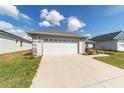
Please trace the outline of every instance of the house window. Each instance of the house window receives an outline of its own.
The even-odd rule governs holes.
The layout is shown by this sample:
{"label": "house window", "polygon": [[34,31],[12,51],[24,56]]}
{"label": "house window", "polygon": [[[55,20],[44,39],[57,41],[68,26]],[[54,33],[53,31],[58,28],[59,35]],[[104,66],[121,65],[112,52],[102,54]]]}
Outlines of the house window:
{"label": "house window", "polygon": [[62,39],[59,39],[59,42],[62,42]]}
{"label": "house window", "polygon": [[73,42],[76,42],[76,40],[73,40]]}
{"label": "house window", "polygon": [[71,40],[71,42],[74,42],[74,40]]}
{"label": "house window", "polygon": [[34,35],[32,37],[33,39],[36,38]]}
{"label": "house window", "polygon": [[66,40],[63,40],[63,42],[66,42]]}
{"label": "house window", "polygon": [[59,39],[54,39],[55,42],[59,41],[57,40]]}
{"label": "house window", "polygon": [[39,39],[41,39],[41,36],[39,36]]}
{"label": "house window", "polygon": [[49,39],[49,41],[53,41],[53,39]]}
{"label": "house window", "polygon": [[46,39],[45,37],[44,41],[48,41],[47,37]]}
{"label": "house window", "polygon": [[67,40],[67,42],[70,42],[70,40]]}
{"label": "house window", "polygon": [[20,41],[20,45],[22,48],[22,43],[24,42]]}

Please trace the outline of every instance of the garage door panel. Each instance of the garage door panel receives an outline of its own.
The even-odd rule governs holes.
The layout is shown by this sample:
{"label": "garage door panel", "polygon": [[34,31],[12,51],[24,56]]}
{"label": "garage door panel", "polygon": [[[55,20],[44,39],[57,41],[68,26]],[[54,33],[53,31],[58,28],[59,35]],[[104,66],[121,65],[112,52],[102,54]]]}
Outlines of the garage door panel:
{"label": "garage door panel", "polygon": [[118,51],[124,51],[124,43],[119,43],[118,47]]}
{"label": "garage door panel", "polygon": [[51,55],[56,54],[77,54],[77,50],[78,44],[76,43],[43,43],[43,55],[46,55],[53,54]]}

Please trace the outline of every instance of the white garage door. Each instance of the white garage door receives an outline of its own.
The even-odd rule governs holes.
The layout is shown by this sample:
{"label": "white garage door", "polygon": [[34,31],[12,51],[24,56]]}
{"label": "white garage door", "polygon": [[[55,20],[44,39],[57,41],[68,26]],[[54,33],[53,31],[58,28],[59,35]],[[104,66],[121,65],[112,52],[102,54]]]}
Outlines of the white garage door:
{"label": "white garage door", "polygon": [[72,42],[68,43],[69,42],[64,43],[60,43],[59,41],[58,43],[56,42],[49,43],[51,42],[47,43],[49,42],[45,43],[43,43],[43,55],[46,55],[53,54],[51,55],[56,54],[77,54],[78,48],[78,44],[76,42]]}
{"label": "white garage door", "polygon": [[119,51],[124,51],[124,44],[122,42],[120,45],[119,43],[118,50]]}

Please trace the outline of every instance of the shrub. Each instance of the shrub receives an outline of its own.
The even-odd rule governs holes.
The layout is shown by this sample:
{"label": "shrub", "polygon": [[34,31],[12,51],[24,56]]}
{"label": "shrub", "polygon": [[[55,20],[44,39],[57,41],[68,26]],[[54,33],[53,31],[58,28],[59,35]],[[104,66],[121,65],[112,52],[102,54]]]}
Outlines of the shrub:
{"label": "shrub", "polygon": [[89,55],[92,55],[96,53],[96,51],[95,50],[90,48],[86,48],[85,52]]}

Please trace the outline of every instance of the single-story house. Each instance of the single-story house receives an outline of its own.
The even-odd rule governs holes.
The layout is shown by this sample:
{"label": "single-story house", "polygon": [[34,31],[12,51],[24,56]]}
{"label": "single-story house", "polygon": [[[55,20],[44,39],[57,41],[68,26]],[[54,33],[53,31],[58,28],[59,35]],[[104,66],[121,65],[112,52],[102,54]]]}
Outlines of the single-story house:
{"label": "single-story house", "polygon": [[94,48],[95,46],[95,42],[89,39],[85,41],[86,47],[87,48]]}
{"label": "single-story house", "polygon": [[32,42],[33,46],[32,44],[33,55],[39,56],[44,55],[48,55],[53,54],[51,55],[58,54],[83,54],[85,51],[85,41],[87,38],[87,36],[79,35],[80,34],[75,34],[70,32],[58,31],[36,31],[38,32],[34,31],[36,32],[28,32],[28,33],[32,38],[33,42],[32,40],[33,44]]}
{"label": "single-story house", "polygon": [[32,41],[27,40],[21,37],[15,35],[2,30],[0,30],[0,54],[5,53],[14,52],[18,51],[31,49],[32,45]]}
{"label": "single-story house", "polygon": [[108,50],[120,51],[124,51],[124,32],[122,31],[117,31],[119,32],[115,32],[111,33],[98,36],[95,37],[90,40],[96,41],[95,42],[95,48],[99,49]]}

